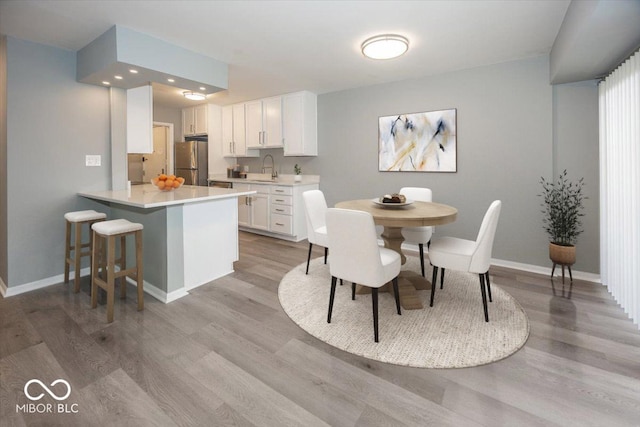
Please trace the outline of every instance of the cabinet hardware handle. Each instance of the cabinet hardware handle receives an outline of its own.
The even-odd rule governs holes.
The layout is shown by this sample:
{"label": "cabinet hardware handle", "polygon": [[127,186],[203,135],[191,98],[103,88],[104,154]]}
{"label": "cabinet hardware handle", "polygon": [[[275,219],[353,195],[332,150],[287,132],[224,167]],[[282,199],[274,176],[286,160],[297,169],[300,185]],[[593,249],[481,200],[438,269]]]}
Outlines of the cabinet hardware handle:
{"label": "cabinet hardware handle", "polygon": [[282,209],[276,209],[277,212],[284,212],[284,210]]}
{"label": "cabinet hardware handle", "polygon": [[275,192],[282,193],[285,191],[276,189]]}
{"label": "cabinet hardware handle", "polygon": [[283,226],[285,225],[281,223],[277,223],[276,221],[276,225],[279,226]]}
{"label": "cabinet hardware handle", "polygon": [[280,199],[276,199],[277,202],[284,202],[284,200]]}

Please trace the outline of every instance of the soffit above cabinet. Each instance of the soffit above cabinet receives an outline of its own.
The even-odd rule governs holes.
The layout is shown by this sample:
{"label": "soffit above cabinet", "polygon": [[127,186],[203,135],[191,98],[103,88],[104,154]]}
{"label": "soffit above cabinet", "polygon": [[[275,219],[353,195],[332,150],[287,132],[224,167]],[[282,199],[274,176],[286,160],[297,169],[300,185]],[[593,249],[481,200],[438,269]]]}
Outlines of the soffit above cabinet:
{"label": "soffit above cabinet", "polygon": [[[78,82],[104,86],[103,81],[109,81],[109,86],[127,89],[146,85],[152,82],[173,86],[177,89],[190,90],[208,95],[228,88],[228,65],[220,61],[188,50],[121,26],[113,27],[77,52],[76,78]],[[137,70],[137,74],[130,73],[131,68]],[[123,79],[115,79],[114,75],[119,75]],[[175,82],[167,82],[170,77]]]}

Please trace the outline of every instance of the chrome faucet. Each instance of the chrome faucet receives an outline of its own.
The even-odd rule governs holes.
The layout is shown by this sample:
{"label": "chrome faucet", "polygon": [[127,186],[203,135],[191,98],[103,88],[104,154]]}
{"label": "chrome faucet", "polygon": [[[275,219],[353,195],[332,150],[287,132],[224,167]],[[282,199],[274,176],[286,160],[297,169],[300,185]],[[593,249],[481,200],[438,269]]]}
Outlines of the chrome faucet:
{"label": "chrome faucet", "polygon": [[[262,171],[263,175],[266,171],[266,169],[270,169],[271,171],[271,177],[276,179],[277,175],[277,171],[275,171],[274,159],[273,158],[271,154],[268,154],[264,156],[262,164]],[[265,162],[268,156],[271,160],[271,166],[265,167]]]}

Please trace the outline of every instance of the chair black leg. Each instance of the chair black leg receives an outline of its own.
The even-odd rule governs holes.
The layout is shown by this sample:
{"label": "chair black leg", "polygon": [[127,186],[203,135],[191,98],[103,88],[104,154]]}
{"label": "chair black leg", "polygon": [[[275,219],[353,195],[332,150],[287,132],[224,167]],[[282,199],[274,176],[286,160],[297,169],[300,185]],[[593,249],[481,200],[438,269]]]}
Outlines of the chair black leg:
{"label": "chair black leg", "polygon": [[438,267],[434,266],[433,265],[432,281],[431,285],[432,285],[431,289],[430,306],[431,307],[433,307],[435,290],[436,285],[437,281]]}
{"label": "chair black leg", "polygon": [[442,268],[440,284],[440,289],[443,289],[443,285],[445,273],[445,268]]}
{"label": "chair black leg", "polygon": [[356,284],[355,282],[352,282],[352,289],[351,287],[352,295],[352,300],[355,300]]}
{"label": "chair black leg", "polygon": [[491,286],[490,282],[489,273],[488,270],[485,274],[486,279],[486,283],[488,294],[489,302],[492,302],[492,300]]}
{"label": "chair black leg", "polygon": [[308,257],[307,262],[306,273],[304,274],[308,274],[309,267],[313,244],[311,243],[309,243]]}
{"label": "chair black leg", "polygon": [[328,252],[328,248],[325,247],[324,250],[324,264],[327,264]]}
{"label": "chair black leg", "polygon": [[488,313],[487,299],[486,296],[485,285],[484,274],[479,274],[481,291],[482,295],[484,312],[485,322],[489,322]]}
{"label": "chair black leg", "polygon": [[337,281],[336,277],[332,276],[331,287],[330,299],[328,311],[327,323],[331,323],[331,319],[332,311],[334,300]]}
{"label": "chair black leg", "polygon": [[375,342],[379,342],[378,331],[378,288],[372,288],[372,300],[373,312],[374,334],[374,340]]}
{"label": "chair black leg", "polygon": [[425,277],[424,257],[424,246],[421,242],[419,245],[419,250],[421,266],[422,276]]}
{"label": "chair black leg", "polygon": [[401,315],[401,311],[399,293],[398,285],[398,281],[397,277],[392,280],[393,286],[395,299],[397,311],[397,315]]}

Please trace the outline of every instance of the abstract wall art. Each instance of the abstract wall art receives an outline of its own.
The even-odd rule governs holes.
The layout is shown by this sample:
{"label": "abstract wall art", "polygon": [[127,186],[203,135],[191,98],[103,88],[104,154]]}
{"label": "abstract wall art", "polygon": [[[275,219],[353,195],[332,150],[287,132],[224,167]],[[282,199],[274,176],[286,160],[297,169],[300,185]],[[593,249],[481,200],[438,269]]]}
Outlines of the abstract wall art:
{"label": "abstract wall art", "polygon": [[456,109],[445,110],[388,116],[379,118],[379,171],[412,171],[435,172],[457,172],[457,145],[456,130],[457,126]]}

